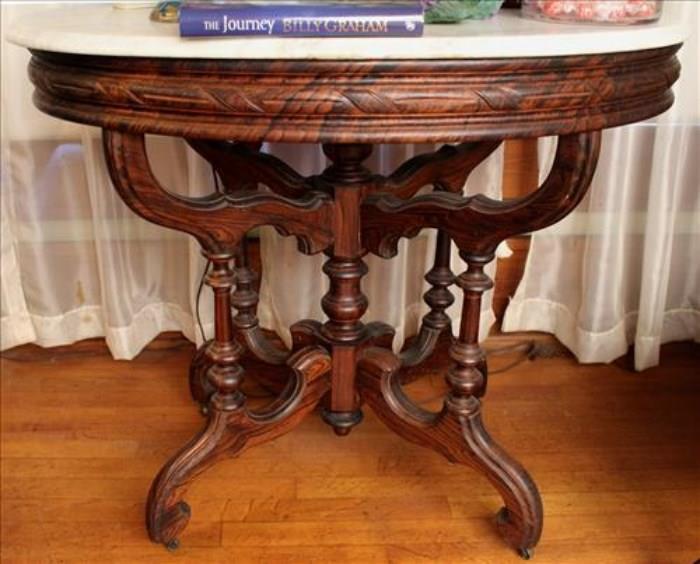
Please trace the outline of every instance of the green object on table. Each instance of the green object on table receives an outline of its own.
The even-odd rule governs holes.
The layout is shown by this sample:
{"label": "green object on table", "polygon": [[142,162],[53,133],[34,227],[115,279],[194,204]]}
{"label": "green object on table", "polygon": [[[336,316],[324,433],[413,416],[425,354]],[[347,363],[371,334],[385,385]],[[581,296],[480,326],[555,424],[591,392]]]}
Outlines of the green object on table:
{"label": "green object on table", "polygon": [[151,12],[151,19],[154,21],[169,23],[174,23],[178,21],[179,17],[179,9],[181,5],[181,0],[163,0],[158,2]]}
{"label": "green object on table", "polygon": [[501,8],[504,0],[424,0],[426,7],[425,19],[426,23],[448,23],[457,22],[466,19],[483,19],[491,17]]}

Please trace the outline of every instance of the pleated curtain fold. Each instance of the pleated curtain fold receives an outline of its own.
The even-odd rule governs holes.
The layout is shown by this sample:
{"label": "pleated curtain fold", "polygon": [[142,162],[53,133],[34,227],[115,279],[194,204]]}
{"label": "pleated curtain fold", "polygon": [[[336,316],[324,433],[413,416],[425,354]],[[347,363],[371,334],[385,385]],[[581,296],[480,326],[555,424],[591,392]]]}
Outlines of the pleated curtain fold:
{"label": "pleated curtain fold", "polygon": [[[86,338],[104,336],[115,358],[132,359],[161,331],[182,331],[188,339],[201,342],[195,315],[196,291],[205,264],[193,239],[146,223],[125,207],[109,183],[98,129],[65,122],[43,115],[31,105],[32,88],[25,73],[29,54],[2,40],[2,132],[1,349],[32,342],[44,346],[64,345]],[[590,194],[578,212],[559,225],[535,235],[523,282],[506,312],[505,330],[539,330],[553,332],[584,362],[606,362],[622,354],[634,343],[638,369],[657,364],[660,342],[700,338],[700,208],[698,78],[697,35],[680,53],[684,68],[675,109],[654,121],[606,132],[601,161]],[[288,326],[303,317],[323,318],[319,302],[328,285],[321,269],[324,256],[300,256],[293,241],[263,227],[260,232],[264,276],[259,313],[263,326],[275,330],[288,340]],[[395,348],[416,331],[427,308],[421,298],[427,287],[423,279],[433,260],[435,233],[427,229],[411,241],[402,241],[399,256],[389,261],[371,256],[366,259],[371,269],[362,286],[371,303],[365,321],[382,320],[397,328]],[[155,173],[169,191],[200,196],[214,190],[211,167],[179,140],[154,137],[147,142]],[[305,175],[320,172],[327,164],[318,146],[273,145],[265,147]],[[464,191],[500,198],[503,150],[499,149],[473,173]],[[431,146],[384,146],[376,148],[368,164],[377,172],[388,173],[412,155],[435,149]],[[211,294],[205,289],[201,301],[201,320],[206,334],[213,332]],[[484,298],[482,335],[486,334],[494,319],[489,292]],[[541,173],[545,176],[553,147],[551,140],[541,141]],[[3,31],[22,6],[2,4]],[[449,312],[457,330],[462,296],[453,288],[457,301]],[[453,271],[460,273],[465,268],[453,248]],[[687,1],[688,18],[698,18],[697,4]]]}

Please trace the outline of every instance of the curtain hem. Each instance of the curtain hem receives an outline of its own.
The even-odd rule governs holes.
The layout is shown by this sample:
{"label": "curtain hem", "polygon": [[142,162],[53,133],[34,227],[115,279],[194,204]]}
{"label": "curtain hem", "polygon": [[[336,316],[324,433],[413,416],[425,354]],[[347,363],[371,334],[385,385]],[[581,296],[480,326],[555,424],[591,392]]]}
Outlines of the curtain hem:
{"label": "curtain hem", "polygon": [[576,317],[564,304],[544,299],[532,298],[524,300],[511,300],[504,318],[502,330],[506,332],[521,331],[540,331],[554,334],[577,358],[580,363],[610,362],[626,354],[630,345],[635,344],[635,369],[640,371],[658,364],[660,346],[666,342],[689,340],[700,342],[700,311],[692,308],[668,310],[663,315],[663,329],[660,336],[647,337],[634,334],[638,315],[637,311],[627,313],[620,322],[607,331],[595,332],[585,330],[576,324]]}
{"label": "curtain hem", "polygon": [[[198,342],[194,329],[195,323],[192,315],[184,311],[181,306],[172,303],[160,302],[147,305],[134,315],[129,326],[109,327],[104,322],[103,308],[99,306],[87,306],[72,310],[62,315],[50,317],[27,314],[20,314],[3,317],[0,321],[2,332],[2,350],[29,343],[34,343],[43,347],[51,347],[68,345],[84,339],[104,337],[108,347],[114,358],[120,360],[131,360],[141,352],[143,348],[161,333],[167,331],[181,331],[189,341]],[[211,329],[207,324],[205,332]]]}

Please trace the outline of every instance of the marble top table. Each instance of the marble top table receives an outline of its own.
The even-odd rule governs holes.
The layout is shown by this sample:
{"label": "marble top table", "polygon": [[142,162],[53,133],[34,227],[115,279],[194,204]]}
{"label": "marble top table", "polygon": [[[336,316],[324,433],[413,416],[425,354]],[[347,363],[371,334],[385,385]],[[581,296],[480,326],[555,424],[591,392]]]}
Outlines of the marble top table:
{"label": "marble top table", "polygon": [[[622,28],[542,23],[504,12],[490,21],[428,27],[425,38],[342,39],[230,38],[180,40],[173,25],[151,23],[145,10],[117,11],[108,6],[75,6],[33,12],[16,21],[9,39],[32,50],[30,69],[36,107],[55,117],[102,127],[105,157],[114,187],[133,212],[158,225],[189,233],[197,239],[212,267],[206,279],[215,296],[215,336],[198,351],[190,367],[190,390],[207,415],[203,429],[166,464],[151,485],[145,519],[151,540],[175,549],[191,515],[184,497],[189,483],[214,463],[289,431],[316,408],[339,436],[361,423],[363,405],[372,409],[395,433],[482,473],[500,493],[504,506],[497,514],[497,526],[506,542],[528,559],[542,532],[543,508],[536,485],[524,468],[495,443],[484,428],[480,410],[488,381],[488,366],[478,338],[481,295],[494,285],[484,270],[502,240],[552,225],[572,211],[585,195],[596,167],[602,129],[642,120],[667,110],[673,102],[671,87],[681,72],[675,55],[686,33],[670,5],[660,23]],[[246,261],[245,234],[260,225],[274,225],[280,233],[297,238],[301,253],[327,253],[328,292],[321,300],[327,320],[301,320],[292,326],[293,347],[288,351],[266,337],[257,324],[255,278]],[[426,274],[428,311],[415,341],[397,355],[390,348],[393,329],[385,324],[361,322],[369,303],[361,288],[367,252],[389,259],[397,254],[399,239],[415,236],[424,227],[438,230],[434,267]],[[468,174],[507,138],[558,135],[559,141],[553,168],[540,188],[521,199],[503,201],[462,195]],[[145,146],[145,133],[183,137],[217,172],[224,187],[201,199],[170,193],[153,175]],[[451,339],[448,389],[442,410],[433,412],[414,404],[402,389],[402,372],[430,357],[441,335]],[[280,394],[266,409],[251,411],[240,387],[245,372],[240,359],[245,351],[266,363],[288,366],[288,379],[267,383]],[[331,165],[306,178],[278,159],[259,152],[263,141],[321,143]],[[377,143],[443,142],[451,144],[411,159],[388,176],[375,175],[363,165]],[[454,300],[450,288],[456,285],[464,294],[459,335],[450,335],[451,321],[445,312]],[[456,277],[449,265],[453,243],[468,267]],[[432,193],[417,195],[424,186],[435,187]]]}
{"label": "marble top table", "polygon": [[650,49],[680,43],[688,35],[687,22],[682,21],[673,2],[668,2],[660,20],[655,23],[636,26],[614,26],[583,24],[557,24],[521,18],[518,11],[504,10],[492,19],[449,25],[428,25],[423,38],[299,38],[291,41],[287,38],[206,38],[180,39],[177,25],[152,22],[148,17],[148,9],[116,9],[108,4],[47,8],[27,8],[27,14],[15,22],[8,36],[9,40],[32,49],[91,55],[215,59],[339,59],[352,60],[375,59],[473,59],[515,57],[557,56],[622,52]]}

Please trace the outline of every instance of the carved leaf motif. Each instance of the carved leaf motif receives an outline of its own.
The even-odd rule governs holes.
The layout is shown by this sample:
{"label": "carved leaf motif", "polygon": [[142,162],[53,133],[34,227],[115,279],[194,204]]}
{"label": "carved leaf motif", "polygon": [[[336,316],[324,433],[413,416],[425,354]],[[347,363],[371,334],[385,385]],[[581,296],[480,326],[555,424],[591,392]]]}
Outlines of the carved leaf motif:
{"label": "carved leaf motif", "polygon": [[356,111],[365,114],[392,114],[399,113],[400,109],[397,105],[391,98],[381,94],[374,90],[368,89],[363,89],[354,88],[340,91],[338,96],[347,100]]}
{"label": "carved leaf motif", "polygon": [[490,110],[500,111],[517,109],[522,102],[523,98],[521,94],[516,90],[512,88],[500,86],[494,87],[487,87],[474,90],[474,94],[485,103]]}
{"label": "carved leaf motif", "polygon": [[260,102],[254,101],[250,96],[245,94],[242,89],[225,90],[215,89],[203,89],[204,95],[221,109],[227,110],[236,113],[247,113],[251,112],[260,113],[266,113]]}

